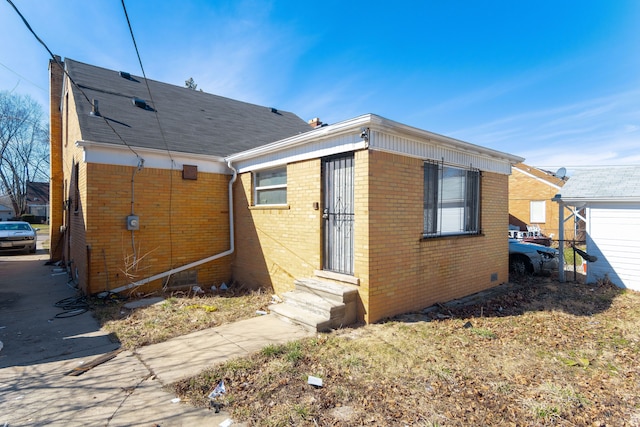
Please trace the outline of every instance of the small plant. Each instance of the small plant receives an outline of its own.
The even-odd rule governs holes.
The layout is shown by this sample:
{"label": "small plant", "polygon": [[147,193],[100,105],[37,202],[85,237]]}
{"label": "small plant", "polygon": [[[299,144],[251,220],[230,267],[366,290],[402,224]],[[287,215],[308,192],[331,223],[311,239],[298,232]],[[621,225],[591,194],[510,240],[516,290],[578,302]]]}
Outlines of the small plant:
{"label": "small plant", "polygon": [[556,416],[558,416],[559,412],[559,410],[557,407],[553,406],[549,407],[541,406],[535,409],[536,416],[540,418],[547,419]]}
{"label": "small plant", "polygon": [[304,419],[306,419],[310,414],[310,412],[308,408],[304,405],[294,405],[294,410],[297,415]]}
{"label": "small plant", "polygon": [[493,339],[497,338],[497,335],[493,332],[487,329],[481,328],[471,328],[470,330],[477,335],[478,335],[484,338]]}
{"label": "small plant", "polygon": [[268,358],[271,358],[277,356],[283,352],[283,346],[281,345],[270,344],[266,346],[260,351],[262,355]]}
{"label": "small plant", "polygon": [[303,358],[304,355],[301,346],[300,342],[295,341],[286,345],[286,360],[294,364]]}

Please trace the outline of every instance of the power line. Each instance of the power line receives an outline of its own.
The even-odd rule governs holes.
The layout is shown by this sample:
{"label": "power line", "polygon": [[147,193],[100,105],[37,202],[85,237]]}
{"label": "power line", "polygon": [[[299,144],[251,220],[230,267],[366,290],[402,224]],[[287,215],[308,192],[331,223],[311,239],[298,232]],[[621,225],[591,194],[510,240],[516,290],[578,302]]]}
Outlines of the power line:
{"label": "power line", "polygon": [[[170,263],[173,263],[173,243],[171,230],[173,230],[172,223],[172,214],[173,178],[174,162],[159,117],[157,108],[154,108],[154,113],[163,142],[170,160],[171,166],[169,177],[170,182],[169,185],[169,230],[170,228],[169,239]],[[125,16],[132,40],[140,66],[151,103],[155,106],[155,105],[146,74],[143,65],[138,47],[135,38],[124,0],[121,0],[122,5]]]}
{"label": "power line", "polygon": [[[64,67],[56,55],[55,56],[46,44],[34,31],[26,19],[15,5],[12,0],[6,0],[13,8],[19,16],[27,28],[41,45],[45,48],[55,63],[67,77],[72,84],[74,86],[80,91],[89,104],[93,106],[93,103],[84,91],[74,80],[69,74]],[[123,144],[139,159],[141,159],[141,157],[124,139],[111,124],[106,117],[102,117],[105,123],[114,133]]]}
{"label": "power line", "polygon": [[6,69],[19,77],[24,80],[31,84],[37,88],[46,92],[47,90],[41,87],[35,83],[20,74],[6,65],[0,62],[0,66],[4,67]]}
{"label": "power line", "polygon": [[[125,16],[136,53],[140,66],[151,103],[155,105],[146,74],[143,65],[137,44],[134,35],[130,20],[127,12],[124,0],[121,0],[122,5]],[[158,112],[157,108],[154,108],[155,117],[165,146],[168,154],[171,160],[171,163],[173,167],[173,161],[165,136],[161,123],[159,119]]]}

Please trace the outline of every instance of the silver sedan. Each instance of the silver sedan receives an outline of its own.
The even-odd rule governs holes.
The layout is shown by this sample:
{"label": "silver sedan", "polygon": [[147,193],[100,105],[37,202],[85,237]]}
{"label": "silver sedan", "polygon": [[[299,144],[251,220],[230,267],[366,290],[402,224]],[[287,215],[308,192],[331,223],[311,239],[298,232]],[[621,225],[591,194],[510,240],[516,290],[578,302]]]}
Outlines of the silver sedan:
{"label": "silver sedan", "polygon": [[537,244],[525,242],[510,238],[509,241],[509,260],[510,272],[518,274],[549,273],[557,270],[559,265],[559,251],[553,248]]}

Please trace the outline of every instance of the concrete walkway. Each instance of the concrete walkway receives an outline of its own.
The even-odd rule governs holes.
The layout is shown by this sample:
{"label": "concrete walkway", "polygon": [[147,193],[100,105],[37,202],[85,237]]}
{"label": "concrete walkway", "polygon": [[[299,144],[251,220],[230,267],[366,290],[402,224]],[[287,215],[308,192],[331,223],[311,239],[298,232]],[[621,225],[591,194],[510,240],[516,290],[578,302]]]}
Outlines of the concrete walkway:
{"label": "concrete walkway", "polygon": [[161,343],[141,348],[134,352],[126,351],[78,376],[66,375],[71,371],[117,348],[89,313],[66,319],[52,318],[51,307],[59,299],[74,295],[75,291],[66,284],[66,275],[51,275],[51,267],[44,266],[45,255],[0,256],[0,296],[11,298],[0,302],[0,339],[5,346],[0,352],[0,426],[213,426],[226,425],[231,416],[223,410],[218,415],[212,410],[195,408],[182,402],[176,402],[175,396],[165,386],[183,377],[191,376],[215,364],[250,354],[269,344],[278,344],[312,335],[309,331],[267,315],[197,332]]}

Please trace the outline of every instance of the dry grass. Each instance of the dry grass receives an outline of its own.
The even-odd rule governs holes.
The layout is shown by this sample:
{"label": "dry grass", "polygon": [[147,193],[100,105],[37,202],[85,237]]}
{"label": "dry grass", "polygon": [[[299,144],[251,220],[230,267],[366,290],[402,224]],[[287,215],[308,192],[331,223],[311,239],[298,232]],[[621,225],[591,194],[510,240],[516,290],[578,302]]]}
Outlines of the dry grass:
{"label": "dry grass", "polygon": [[[504,285],[484,299],[465,304],[452,304],[399,317],[380,324],[341,330],[280,346],[269,346],[249,358],[232,360],[174,385],[175,392],[196,406],[209,406],[208,393],[223,379],[228,392],[219,399],[235,420],[263,426],[314,425],[350,426],[367,425],[467,426],[472,425],[555,426],[640,426],[640,294],[621,290],[607,283],[595,286],[569,283],[561,284],[545,278],[532,282]],[[306,383],[309,375],[323,378],[323,387],[315,388]]]}
{"label": "dry grass", "polygon": [[236,292],[228,290],[223,292],[198,295],[191,292],[175,292],[162,294],[164,301],[147,307],[130,310],[124,307],[126,300],[93,300],[94,314],[104,329],[108,331],[127,349],[131,349],[160,342],[196,331],[255,316],[257,310],[266,310],[272,296],[263,292]]}

